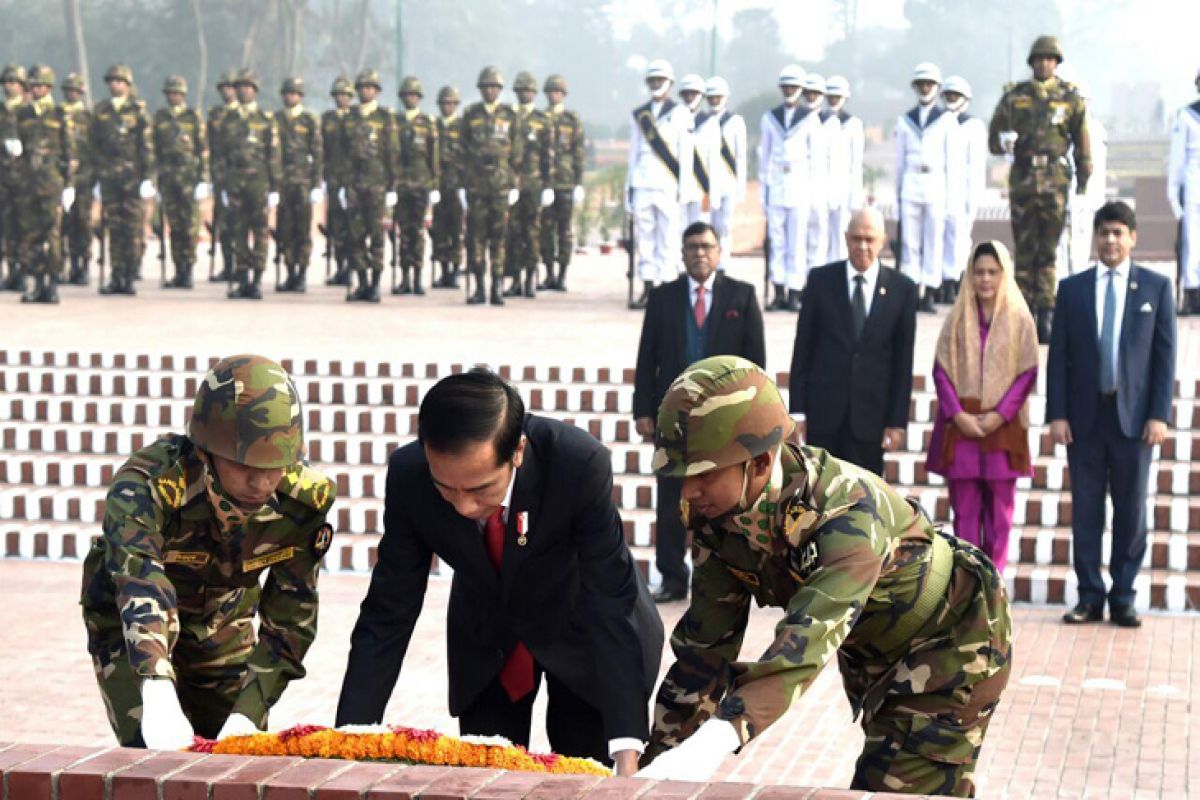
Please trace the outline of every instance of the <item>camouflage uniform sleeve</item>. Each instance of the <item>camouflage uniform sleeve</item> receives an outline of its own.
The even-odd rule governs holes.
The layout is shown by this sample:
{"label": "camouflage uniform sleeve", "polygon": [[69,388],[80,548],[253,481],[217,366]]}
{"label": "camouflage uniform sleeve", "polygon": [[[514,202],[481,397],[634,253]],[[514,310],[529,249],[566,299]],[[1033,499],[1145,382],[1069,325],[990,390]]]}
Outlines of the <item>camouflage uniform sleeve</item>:
{"label": "camouflage uniform sleeve", "polygon": [[670,644],[676,660],[663,679],[656,697],[652,731],[647,752],[648,760],[677,745],[693,733],[697,727],[712,715],[729,687],[729,666],[738,657],[747,624],[751,595],[746,588],[705,545],[697,541],[694,547],[695,565],[692,583],[692,599],[689,607],[672,632]]}
{"label": "camouflage uniform sleeve", "polygon": [[581,118],[577,119],[577,123],[575,133],[572,144],[572,158],[574,171],[577,185],[582,185],[584,181],[585,157],[585,133]]}
{"label": "camouflage uniform sleeve", "polygon": [[73,121],[70,115],[60,109],[59,113],[61,125],[60,129],[61,145],[61,153],[60,172],[66,184],[70,187],[77,162]]}
{"label": "camouflage uniform sleeve", "polygon": [[438,128],[435,121],[429,126],[430,132],[428,146],[428,157],[430,174],[431,188],[436,189],[440,186],[441,176],[440,164],[441,160],[441,138],[438,133]]}
{"label": "camouflage uniform sleeve", "polygon": [[1075,164],[1077,192],[1081,193],[1085,192],[1088,181],[1092,173],[1092,164],[1090,138],[1088,127],[1086,101],[1077,94],[1069,127],[1070,138],[1074,149],[1072,157]]}
{"label": "camouflage uniform sleeve", "polygon": [[554,122],[547,116],[547,123],[543,126],[538,155],[540,160],[539,167],[540,182],[543,187],[551,187],[552,173],[552,151],[551,126]]}
{"label": "camouflage uniform sleeve", "polygon": [[518,121],[514,120],[514,124],[510,126],[510,165],[516,179],[514,185],[519,186],[523,171],[524,160],[526,156],[525,149],[525,137],[522,126]]}
{"label": "camouflage uniform sleeve", "polygon": [[399,132],[394,115],[388,112],[385,127],[386,144],[385,153],[385,162],[386,190],[395,191],[398,187],[398,183],[400,179],[400,155]]}
{"label": "camouflage uniform sleeve", "polygon": [[208,142],[205,123],[201,112],[197,107],[196,112],[196,131],[197,183],[209,182],[210,174]]}
{"label": "camouflage uniform sleeve", "polygon": [[324,172],[324,162],[323,141],[320,119],[313,115],[310,137],[310,152],[312,156],[312,166],[311,177],[313,186],[318,188],[321,184],[322,176]]}
{"label": "camouflage uniform sleeve", "polygon": [[142,180],[154,180],[156,169],[156,159],[153,135],[154,126],[144,104],[139,104],[139,122],[141,129],[142,147],[141,145]]}
{"label": "camouflage uniform sleeve", "polygon": [[994,155],[1004,155],[1004,151],[999,138],[1000,133],[1011,129],[1010,108],[1010,92],[1005,92],[998,103],[990,121],[988,133],[988,145],[990,152]]}
{"label": "camouflage uniform sleeve", "polygon": [[222,167],[220,143],[220,128],[216,121],[211,114],[206,122],[209,166],[214,190],[214,205],[219,204],[220,198],[216,195],[222,184]]}
{"label": "camouflage uniform sleeve", "polygon": [[278,192],[282,179],[281,143],[278,125],[273,115],[267,115],[269,135],[267,145],[268,192]]}

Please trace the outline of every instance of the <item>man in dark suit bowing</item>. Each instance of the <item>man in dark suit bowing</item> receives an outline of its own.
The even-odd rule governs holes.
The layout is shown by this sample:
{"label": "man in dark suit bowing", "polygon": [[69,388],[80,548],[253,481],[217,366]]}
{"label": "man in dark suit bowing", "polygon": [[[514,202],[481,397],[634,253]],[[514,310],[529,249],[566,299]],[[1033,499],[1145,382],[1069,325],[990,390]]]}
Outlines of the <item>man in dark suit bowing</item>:
{"label": "man in dark suit bowing", "polygon": [[[636,430],[643,439],[653,440],[658,407],[671,383],[688,365],[709,356],[736,354],[765,368],[765,344],[762,315],[753,286],[717,271],[723,255],[715,229],[706,222],[695,222],[683,234],[683,258],[686,274],[650,292],[643,323],[635,374],[633,406]],[[690,575],[685,561],[686,533],[680,512],[681,478],[657,477],[656,566],[663,580],[653,596],[657,603],[686,599]]]}
{"label": "man in dark suit bowing", "polygon": [[828,450],[835,456],[882,475],[884,451],[895,451],[903,443],[909,415],[918,292],[914,282],[896,270],[882,268],[878,257],[887,241],[883,219],[877,210],[870,208],[855,211],[845,232],[850,259],[829,264],[811,272],[798,320],[789,383],[789,409],[797,418],[797,430],[807,444]]}
{"label": "man in dark suit bowing", "polygon": [[[1070,625],[1102,620],[1106,598],[1112,623],[1137,628],[1134,582],[1146,552],[1146,499],[1152,448],[1164,440],[1171,411],[1175,360],[1175,318],[1171,281],[1130,261],[1130,253],[1137,240],[1135,213],[1122,201],[1103,205],[1094,216],[1093,233],[1100,264],[1059,283],[1049,349],[1047,376],[1047,417],[1054,443],[1066,445],[1072,497],[1073,563],[1078,582],[1079,604],[1063,618]],[[1111,587],[1106,592],[1100,569],[1106,493],[1112,497],[1113,514],[1110,564]]]}
{"label": "man in dark suit bowing", "polygon": [[657,675],[663,641],[663,625],[633,562],[612,497],[610,453],[587,433],[564,423],[526,414],[517,390],[490,371],[479,369],[442,379],[424,397],[418,413],[418,441],[397,449],[389,459],[383,535],[368,592],[351,638],[351,651],[337,711],[337,725],[378,723],[382,719],[423,601],[433,555],[454,569],[447,616],[449,707],[464,734],[503,736],[518,744],[529,745],[532,704],[542,677],[548,684],[547,733],[556,753],[614,762],[619,774],[632,774],[648,734],[647,706]]}

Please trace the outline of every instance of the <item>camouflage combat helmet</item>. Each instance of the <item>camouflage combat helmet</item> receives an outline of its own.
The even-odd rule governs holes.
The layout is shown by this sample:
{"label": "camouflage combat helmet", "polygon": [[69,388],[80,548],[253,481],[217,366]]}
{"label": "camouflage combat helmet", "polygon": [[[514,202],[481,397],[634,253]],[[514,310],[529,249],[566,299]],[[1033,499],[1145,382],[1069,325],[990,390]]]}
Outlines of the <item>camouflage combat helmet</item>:
{"label": "camouflage combat helmet", "polygon": [[423,87],[421,81],[416,76],[405,76],[402,81],[398,93],[399,97],[408,94],[415,94],[420,97],[424,97]]}
{"label": "camouflage combat helmet", "polygon": [[188,435],[196,447],[247,466],[266,469],[287,467],[297,463],[304,454],[303,428],[299,395],[288,373],[276,362],[258,355],[239,355],[223,359],[210,368],[196,394]]}
{"label": "camouflage combat helmet", "polygon": [[375,70],[367,68],[360,71],[356,78],[354,85],[356,89],[367,84],[373,86],[378,90],[382,90],[382,85],[379,73]]}
{"label": "camouflage combat helmet", "polygon": [[249,68],[242,68],[237,71],[233,82],[234,86],[245,85],[250,85],[257,91],[260,87],[259,81],[257,76],[253,70]]}
{"label": "camouflage combat helmet", "polygon": [[216,85],[218,89],[227,86],[233,87],[237,78],[237,72],[233,70],[228,70],[221,73],[219,77]]}
{"label": "camouflage combat helmet", "polygon": [[82,76],[75,72],[68,72],[64,77],[61,84],[62,91],[73,91],[86,92]]}
{"label": "camouflage combat helmet", "polygon": [[1047,35],[1042,35],[1035,40],[1031,48],[1026,62],[1031,65],[1035,56],[1046,55],[1056,58],[1058,63],[1062,63],[1064,59],[1064,54],[1057,36]]}
{"label": "camouflage combat helmet", "polygon": [[119,80],[132,85],[133,81],[132,71],[128,65],[118,63],[111,66],[106,72],[104,76],[104,82],[115,80]]}
{"label": "camouflage combat helmet", "polygon": [[342,94],[352,95],[354,88],[348,78],[339,75],[333,82],[330,92],[331,96]]}
{"label": "camouflage combat helmet", "polygon": [[456,103],[460,102],[460,96],[458,90],[453,86],[448,85],[440,88],[437,97],[437,102],[440,104],[447,102],[452,102]]}
{"label": "camouflage combat helmet", "polygon": [[520,71],[516,76],[514,80],[513,87],[514,91],[528,91],[537,92],[537,83],[535,78],[530,72],[524,71]]}
{"label": "camouflage combat helmet", "polygon": [[794,425],[777,388],[765,372],[751,361],[736,356],[719,356],[701,360],[691,365],[672,382],[658,411],[652,468],[658,475],[666,477],[686,477],[741,463],[774,449],[791,435]]}
{"label": "camouflage combat helmet", "polygon": [[164,81],[162,89],[163,93],[176,92],[186,94],[188,90],[186,79],[179,75],[170,75]]}
{"label": "camouflage combat helmet", "polygon": [[0,82],[15,81],[25,85],[27,80],[27,76],[25,68],[19,64],[6,64],[1,74],[0,72]]}
{"label": "camouflage combat helmet", "polygon": [[546,80],[543,87],[544,92],[555,90],[567,93],[567,84],[565,79],[562,75],[556,74],[551,74]]}
{"label": "camouflage combat helmet", "polygon": [[498,68],[491,66],[487,66],[480,71],[477,81],[477,89],[490,85],[503,87],[504,83],[503,77]]}
{"label": "camouflage combat helmet", "polygon": [[298,76],[287,77],[282,83],[280,90],[280,94],[289,93],[295,93],[301,95],[305,95],[303,78]]}
{"label": "camouflage combat helmet", "polygon": [[28,72],[27,84],[30,86],[53,86],[56,81],[56,77],[52,69],[46,65],[36,64],[31,66]]}

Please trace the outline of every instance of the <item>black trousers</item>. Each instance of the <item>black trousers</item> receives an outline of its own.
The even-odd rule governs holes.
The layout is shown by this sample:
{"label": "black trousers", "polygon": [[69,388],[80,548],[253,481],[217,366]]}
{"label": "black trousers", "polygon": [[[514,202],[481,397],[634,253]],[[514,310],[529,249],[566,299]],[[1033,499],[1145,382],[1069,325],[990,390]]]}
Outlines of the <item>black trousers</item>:
{"label": "black trousers", "polygon": [[687,534],[680,511],[680,504],[683,482],[681,478],[657,477],[656,532],[655,538],[656,566],[662,577],[662,588],[686,592],[690,584],[689,570],[685,561]]}
{"label": "black trousers", "polygon": [[1105,521],[1105,497],[1111,496],[1113,509],[1112,536],[1109,569],[1112,585],[1106,596],[1110,609],[1123,610],[1132,607],[1136,596],[1133,585],[1146,551],[1146,500],[1152,447],[1139,438],[1128,438],[1121,430],[1114,397],[1100,400],[1094,429],[1085,437],[1077,437],[1067,448],[1071,484],[1073,560],[1081,602],[1102,608],[1106,594],[1101,572],[1101,547]]}
{"label": "black trousers", "polygon": [[832,432],[817,432],[810,429],[806,441],[807,445],[824,449],[837,458],[854,464],[879,475],[883,474],[882,430],[877,438],[866,440],[856,438],[852,432],[848,421],[844,421],[840,428]]}
{"label": "black trousers", "polygon": [[533,705],[544,675],[548,691],[546,726],[550,746],[555,754],[576,757],[589,757],[608,765],[612,764],[600,711],[535,663],[535,689],[517,702],[512,702],[497,676],[459,717],[460,735],[500,735],[528,749]]}

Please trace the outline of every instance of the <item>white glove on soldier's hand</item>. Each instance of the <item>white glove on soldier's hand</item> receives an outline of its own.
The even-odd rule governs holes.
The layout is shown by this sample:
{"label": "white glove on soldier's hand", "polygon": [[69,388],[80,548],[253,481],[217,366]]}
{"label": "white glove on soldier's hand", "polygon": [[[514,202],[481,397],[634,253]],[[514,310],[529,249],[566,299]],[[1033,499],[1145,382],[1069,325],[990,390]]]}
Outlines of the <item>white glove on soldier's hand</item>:
{"label": "white glove on soldier's hand", "polygon": [[347,209],[347,195],[345,187],[343,187],[338,190],[338,195],[337,195],[339,204],[342,209]]}
{"label": "white glove on soldier's hand", "polygon": [[309,198],[310,204],[319,204],[324,200],[325,194],[323,187],[314,187],[309,194]]}
{"label": "white glove on soldier's hand", "polygon": [[398,194],[394,191],[388,191],[385,195],[385,206],[390,209],[396,205],[398,201]]}
{"label": "white glove on soldier's hand", "polygon": [[221,740],[231,736],[243,736],[256,734],[261,732],[255,724],[247,717],[240,713],[235,712],[230,714],[219,733],[216,739]]}
{"label": "white glove on soldier's hand", "polygon": [[572,196],[574,204],[578,205],[583,203],[585,196],[585,188],[581,185],[577,185],[572,192]]}
{"label": "white glove on soldier's hand", "polygon": [[540,199],[540,205],[544,208],[552,205],[555,199],[555,193],[553,188],[543,188]]}
{"label": "white glove on soldier's hand", "polygon": [[280,197],[279,192],[268,192],[266,198],[268,209],[274,209],[279,205]]}
{"label": "white glove on soldier's hand", "polygon": [[1015,145],[1020,135],[1015,131],[1004,131],[999,133],[999,141],[1004,152],[1011,155],[1015,152]]}
{"label": "white glove on soldier's hand", "polygon": [[153,182],[148,179],[144,179],[139,186],[139,196],[143,199],[149,199],[155,197],[156,191]]}
{"label": "white glove on soldier's hand", "polygon": [[19,158],[23,153],[23,144],[19,139],[11,138],[4,141],[5,148],[11,158]]}
{"label": "white glove on soldier's hand", "polygon": [[465,188],[459,188],[457,191],[457,195],[461,206],[463,210],[467,210],[468,206],[467,198],[467,194]]}
{"label": "white glove on soldier's hand", "polygon": [[199,201],[206,199],[210,196],[211,192],[209,184],[206,182],[198,182],[195,187],[193,194],[194,200]]}
{"label": "white glove on soldier's hand", "polygon": [[102,196],[101,187],[98,181],[93,187],[92,192],[93,198],[97,201],[102,201]]}
{"label": "white glove on soldier's hand", "polygon": [[72,187],[68,186],[62,190],[62,194],[61,198],[62,206],[66,211],[70,211],[75,201],[76,195],[76,190]]}
{"label": "white glove on soldier's hand", "polygon": [[222,205],[225,207],[229,207],[229,197],[227,191],[222,190],[220,196]]}
{"label": "white glove on soldier's hand", "polygon": [[507,205],[512,206],[517,202],[519,198],[519,190],[515,188],[510,189],[507,197]]}
{"label": "white glove on soldier's hand", "polygon": [[435,189],[429,192],[428,199],[429,205],[438,205],[441,201],[441,196],[440,191]]}
{"label": "white glove on soldier's hand", "polygon": [[636,773],[634,777],[648,779],[705,782],[713,775],[725,757],[733,752],[741,743],[731,722],[711,717],[699,727],[694,734],[679,745],[657,757],[650,765]]}
{"label": "white glove on soldier's hand", "polygon": [[147,748],[161,750],[181,750],[191,745],[194,735],[192,727],[181,708],[173,681],[166,679],[144,680],[141,691],[142,707],[141,734]]}

